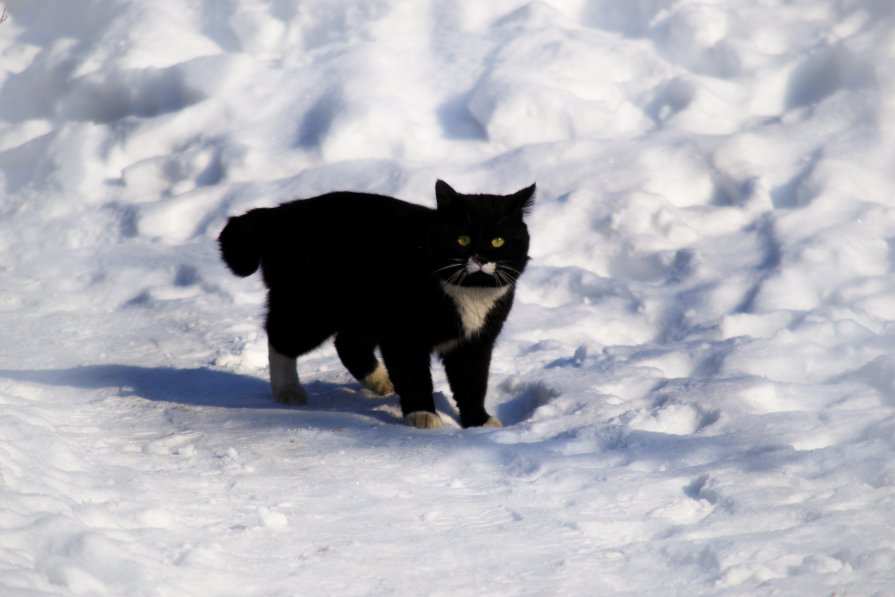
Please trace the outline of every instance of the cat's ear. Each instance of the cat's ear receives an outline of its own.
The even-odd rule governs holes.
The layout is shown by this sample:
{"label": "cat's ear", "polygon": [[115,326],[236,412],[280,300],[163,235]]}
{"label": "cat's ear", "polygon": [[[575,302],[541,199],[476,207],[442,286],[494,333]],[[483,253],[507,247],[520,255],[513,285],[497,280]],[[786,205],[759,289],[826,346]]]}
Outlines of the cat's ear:
{"label": "cat's ear", "polygon": [[536,188],[536,184],[531,185],[507,197],[512,211],[520,215],[524,215],[529,213],[534,204]]}
{"label": "cat's ear", "polygon": [[458,194],[452,187],[442,180],[438,179],[435,186],[436,195],[437,209],[442,210],[448,209],[455,204],[458,196]]}

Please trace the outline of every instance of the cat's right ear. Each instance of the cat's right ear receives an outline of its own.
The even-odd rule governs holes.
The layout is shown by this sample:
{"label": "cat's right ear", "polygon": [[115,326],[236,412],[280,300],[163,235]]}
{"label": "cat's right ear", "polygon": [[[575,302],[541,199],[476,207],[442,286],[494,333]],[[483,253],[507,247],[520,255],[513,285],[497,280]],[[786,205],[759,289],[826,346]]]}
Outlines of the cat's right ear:
{"label": "cat's right ear", "polygon": [[445,210],[450,208],[457,200],[458,194],[452,187],[442,180],[438,179],[435,186],[437,209],[440,210]]}

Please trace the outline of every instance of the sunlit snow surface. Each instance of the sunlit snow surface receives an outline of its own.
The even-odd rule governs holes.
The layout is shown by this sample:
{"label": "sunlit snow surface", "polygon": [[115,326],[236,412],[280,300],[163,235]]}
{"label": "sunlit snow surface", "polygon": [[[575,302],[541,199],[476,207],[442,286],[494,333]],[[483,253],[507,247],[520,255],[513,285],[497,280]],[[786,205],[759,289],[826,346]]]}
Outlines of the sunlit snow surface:
{"label": "sunlit snow surface", "polygon": [[[0,595],[768,595],[895,595],[895,4],[887,0],[579,0],[532,2],[517,0],[8,0],[0,34]],[[328,344],[300,361],[311,402],[306,408],[281,408],[268,396],[261,282],[234,278],[217,258],[215,239],[228,214],[339,189],[378,192],[432,206],[437,177],[466,192],[510,192],[536,181],[540,192],[530,220],[533,259],[493,361],[489,405],[507,427],[461,431],[440,366],[433,369],[446,429],[428,432],[402,426],[395,399],[371,398],[347,375]]]}

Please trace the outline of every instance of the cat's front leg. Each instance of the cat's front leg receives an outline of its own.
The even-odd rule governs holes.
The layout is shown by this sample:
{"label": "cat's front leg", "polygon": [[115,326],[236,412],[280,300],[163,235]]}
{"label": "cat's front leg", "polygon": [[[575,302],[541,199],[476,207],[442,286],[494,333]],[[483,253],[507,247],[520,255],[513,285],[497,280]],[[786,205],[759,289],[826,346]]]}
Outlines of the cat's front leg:
{"label": "cat's front leg", "polygon": [[461,425],[465,428],[478,426],[501,427],[501,422],[486,411],[484,404],[486,398],[488,379],[493,343],[492,339],[478,338],[459,345],[442,356],[442,359],[454,399],[460,412]]}
{"label": "cat's front leg", "polygon": [[380,349],[396,393],[398,394],[405,422],[411,426],[419,428],[442,428],[442,421],[435,409],[430,364],[430,353],[425,343],[412,341],[402,338],[381,341]]}

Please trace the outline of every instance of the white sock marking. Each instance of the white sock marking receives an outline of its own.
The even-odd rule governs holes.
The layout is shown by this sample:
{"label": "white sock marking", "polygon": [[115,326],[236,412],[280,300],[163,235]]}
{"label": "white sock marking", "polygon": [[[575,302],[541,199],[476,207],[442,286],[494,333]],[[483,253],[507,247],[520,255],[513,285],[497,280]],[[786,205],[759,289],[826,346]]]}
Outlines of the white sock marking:
{"label": "white sock marking", "polygon": [[416,411],[408,414],[404,417],[405,423],[410,426],[422,429],[435,429],[440,428],[444,425],[441,418],[438,414],[425,411]]}
{"label": "white sock marking", "polygon": [[361,382],[363,387],[379,395],[384,396],[394,393],[394,387],[390,379],[386,369],[380,362],[374,371],[367,375]]}
{"label": "white sock marking", "polygon": [[270,380],[272,392],[277,401],[288,404],[307,404],[307,394],[300,384],[297,368],[296,358],[289,357],[280,353],[269,343],[269,362]]}

